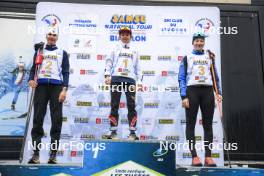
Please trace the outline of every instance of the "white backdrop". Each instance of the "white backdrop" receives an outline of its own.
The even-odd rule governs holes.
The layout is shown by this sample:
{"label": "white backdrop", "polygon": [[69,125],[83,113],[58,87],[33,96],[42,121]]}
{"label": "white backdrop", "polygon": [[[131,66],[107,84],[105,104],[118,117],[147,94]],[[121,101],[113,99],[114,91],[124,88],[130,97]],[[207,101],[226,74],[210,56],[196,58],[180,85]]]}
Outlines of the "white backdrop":
{"label": "white backdrop", "polygon": [[[185,114],[181,104],[178,81],[178,69],[182,57],[192,51],[192,36],[195,31],[201,30],[207,33],[214,28],[218,28],[220,23],[220,13],[218,8],[214,7],[149,6],[109,5],[73,4],[52,3],[39,3],[37,7],[36,21],[37,31],[35,38],[35,42],[45,41],[45,36],[42,29],[52,22],[56,22],[59,26],[60,31],[58,45],[67,51],[70,55],[70,63],[71,67],[70,84],[67,100],[64,104],[63,114],[64,118],[61,141],[66,142],[70,140],[93,139],[102,139],[109,129],[108,117],[110,110],[110,93],[106,91],[102,92],[104,79],[105,56],[118,42],[117,31],[122,25],[131,26],[133,33],[133,39],[132,44],[138,48],[141,66],[144,76],[143,83],[150,91],[137,93],[138,128],[137,133],[141,140],[175,140],[179,143],[185,141]],[[118,132],[119,138],[126,138],[128,134],[126,100],[123,93],[120,105],[120,123]],[[208,34],[205,48],[211,49],[216,55],[216,62],[220,76],[220,35],[216,34]],[[76,149],[71,151],[60,151],[58,159],[60,163],[81,163],[83,152]],[[215,108],[213,128],[214,132],[214,143],[222,143],[222,130],[219,113]],[[177,150],[177,165],[188,165],[192,162],[189,150]],[[196,132],[197,142],[203,139],[203,131],[201,123],[201,115],[199,114],[197,120]],[[42,142],[49,142],[50,117],[48,112],[45,121],[45,131],[47,135]],[[223,165],[223,152],[215,150],[213,156],[218,165]],[[24,157],[25,163],[33,152],[28,150],[26,145]],[[48,151],[41,151],[42,162],[46,162]],[[198,151],[198,155],[203,159],[204,151]],[[26,140],[31,141],[30,132],[32,123]],[[160,91],[156,90],[159,86]]]}

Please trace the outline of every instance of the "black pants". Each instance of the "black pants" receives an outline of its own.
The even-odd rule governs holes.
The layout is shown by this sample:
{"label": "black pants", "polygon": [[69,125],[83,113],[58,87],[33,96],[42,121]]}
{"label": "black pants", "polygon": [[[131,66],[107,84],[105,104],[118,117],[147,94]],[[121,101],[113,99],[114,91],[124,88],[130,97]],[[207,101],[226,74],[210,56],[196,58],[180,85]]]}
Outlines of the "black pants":
{"label": "black pants", "polygon": [[204,131],[204,135],[205,155],[207,157],[211,157],[211,151],[208,146],[209,144],[213,142],[213,131],[212,126],[214,111],[215,104],[213,91],[213,87],[211,86],[191,86],[187,87],[187,96],[189,100],[189,103],[190,107],[186,109],[186,137],[189,142],[189,146],[192,156],[192,157],[196,157],[197,155],[195,147],[195,126],[199,107],[200,107],[202,115],[202,123]]}
{"label": "black pants", "polygon": [[[48,101],[50,105],[51,127],[50,133],[51,141],[51,147],[55,147],[51,149],[51,153],[56,153],[59,145],[59,141],[61,133],[62,123],[62,104],[59,100],[59,95],[62,90],[62,86],[60,85],[38,85],[35,91],[34,100],[34,108],[33,127],[31,133],[33,145],[34,147],[34,144],[39,145],[37,144],[41,143],[41,138],[42,138],[44,134],[43,125],[44,118],[46,114],[47,107]],[[39,148],[37,147],[33,151],[39,153]]]}
{"label": "black pants", "polygon": [[136,130],[137,118],[137,113],[135,109],[136,105],[135,104],[135,94],[136,96],[135,84],[133,84],[126,82],[112,82],[111,85],[111,110],[109,118],[110,122],[110,126],[111,126],[110,130],[112,131],[116,131],[117,129],[119,116],[118,112],[119,108],[120,100],[122,92],[123,91],[125,92],[126,96],[128,112],[128,117],[129,127],[131,131],[135,131]]}

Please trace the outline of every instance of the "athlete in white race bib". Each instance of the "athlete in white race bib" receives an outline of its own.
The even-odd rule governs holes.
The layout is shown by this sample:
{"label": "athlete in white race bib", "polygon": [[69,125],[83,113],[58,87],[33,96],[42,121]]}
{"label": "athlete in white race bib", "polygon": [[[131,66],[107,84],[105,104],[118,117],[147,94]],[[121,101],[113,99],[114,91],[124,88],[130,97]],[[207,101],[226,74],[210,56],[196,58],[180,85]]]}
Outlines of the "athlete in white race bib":
{"label": "athlete in white race bib", "polygon": [[[62,104],[66,98],[66,94],[69,80],[69,61],[67,52],[61,49],[56,46],[56,42],[58,39],[58,28],[54,27],[50,27],[48,31],[46,36],[47,40],[47,44],[41,43],[35,45],[36,52],[34,56],[33,64],[30,72],[29,85],[35,90],[34,99],[34,104],[33,127],[31,133],[34,153],[32,157],[28,163],[32,164],[36,164],[40,163],[39,156],[39,145],[44,134],[43,127],[43,123],[48,103],[48,101],[50,106],[51,124],[52,122],[50,133],[51,140],[50,157],[48,161],[49,164],[57,164],[56,156],[59,145],[60,138],[62,125]],[[37,72],[37,81],[35,78],[37,56],[40,50],[43,51],[43,60]]]}
{"label": "athlete in white race bib", "polygon": [[[192,166],[202,166],[200,159],[197,155],[195,147],[195,127],[199,106],[202,114],[202,119],[204,130],[205,158],[204,165],[208,167],[217,167],[211,157],[211,149],[207,146],[213,142],[213,131],[212,126],[214,111],[215,104],[214,97],[214,87],[216,87],[219,94],[216,101],[222,102],[222,99],[219,80],[215,65],[215,57],[213,53],[204,51],[205,38],[204,34],[196,33],[193,37],[192,43],[194,48],[192,52],[183,58],[179,70],[179,77],[178,79],[180,88],[180,92],[182,100],[182,105],[185,109],[186,113],[186,138],[189,143],[189,147],[192,157]],[[215,86],[212,75],[215,75]]]}
{"label": "athlete in white race bib", "polygon": [[107,138],[112,139],[117,139],[117,131],[119,116],[118,112],[121,95],[123,90],[125,92],[127,101],[128,111],[128,117],[130,134],[129,137],[130,140],[137,140],[138,138],[136,135],[137,113],[135,109],[136,105],[135,106],[136,88],[136,82],[141,86],[142,77],[139,65],[138,53],[136,49],[132,47],[130,43],[132,34],[132,31],[127,27],[122,27],[119,31],[120,42],[108,57],[106,61],[105,74],[105,84],[111,84],[111,111],[109,117],[110,122],[110,126],[111,135]]}

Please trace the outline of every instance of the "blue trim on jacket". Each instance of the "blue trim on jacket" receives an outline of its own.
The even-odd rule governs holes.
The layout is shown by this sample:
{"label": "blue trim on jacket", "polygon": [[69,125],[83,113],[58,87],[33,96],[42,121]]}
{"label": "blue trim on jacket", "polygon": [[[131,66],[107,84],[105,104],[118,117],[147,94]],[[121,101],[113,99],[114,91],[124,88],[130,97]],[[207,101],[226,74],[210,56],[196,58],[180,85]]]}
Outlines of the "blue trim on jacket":
{"label": "blue trim on jacket", "polygon": [[[187,82],[187,66],[188,68],[187,56],[185,56],[182,61],[179,68],[179,72],[178,79],[180,90],[180,95],[182,99],[186,98]],[[217,71],[215,63],[215,62],[214,58],[212,61],[214,68],[214,70],[218,92],[221,96],[222,94],[222,93],[220,85],[220,80]],[[203,55],[204,53],[204,51],[199,51],[193,50],[192,53],[196,55]]]}
{"label": "blue trim on jacket", "polygon": [[[68,55],[66,51],[63,50],[63,58],[61,68],[62,66],[62,71],[63,81],[59,80],[52,79],[44,78],[40,80],[41,79],[38,79],[38,83],[43,84],[50,84],[48,83],[62,85],[65,87],[68,87],[69,79],[69,73],[70,75],[69,68],[70,68]],[[35,60],[37,55],[38,49],[37,47],[33,58],[33,64],[30,71],[29,80],[34,80],[35,70],[36,65],[35,64]],[[53,45],[46,45],[45,49],[51,51],[58,49],[57,46]]]}

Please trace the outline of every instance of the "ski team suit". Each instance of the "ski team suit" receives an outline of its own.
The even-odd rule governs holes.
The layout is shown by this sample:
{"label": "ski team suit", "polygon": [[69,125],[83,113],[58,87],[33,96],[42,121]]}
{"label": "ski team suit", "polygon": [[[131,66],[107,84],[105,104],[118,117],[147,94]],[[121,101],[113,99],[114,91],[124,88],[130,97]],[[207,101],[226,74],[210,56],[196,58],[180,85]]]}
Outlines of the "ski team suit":
{"label": "ski team suit", "polygon": [[[137,122],[137,113],[135,109],[136,106],[135,101],[136,91],[130,91],[128,87],[132,86],[136,87],[136,81],[141,84],[142,79],[142,75],[139,66],[139,62],[138,53],[136,49],[129,44],[125,44],[121,42],[116,46],[114,50],[112,50],[106,61],[105,76],[111,76],[111,111],[109,116],[110,124],[110,131],[116,131],[117,129],[119,116],[118,112],[120,100],[122,92],[120,87],[122,86],[124,93],[125,91],[127,101],[128,115],[129,127],[130,131],[135,131]],[[120,88],[119,90],[116,88]]]}
{"label": "ski team suit", "polygon": [[[31,132],[33,145],[34,143],[39,144],[44,134],[43,125],[44,118],[46,113],[48,101],[49,102],[50,108],[51,124],[52,122],[50,133],[51,141],[51,145],[57,144],[57,149],[50,152],[56,152],[58,148],[62,125],[62,102],[59,102],[59,96],[63,88],[64,87],[68,88],[69,76],[69,61],[67,52],[61,49],[54,45],[46,45],[43,51],[43,61],[38,71],[37,76],[37,82],[38,84],[35,91],[34,100],[34,108],[33,127]],[[31,68],[29,80],[34,80],[35,68],[35,61],[37,54],[37,50],[34,56],[32,68]],[[37,147],[36,150],[34,148],[34,152],[38,152],[39,150]]]}
{"label": "ski team suit", "polygon": [[182,99],[189,98],[189,108],[185,108],[186,116],[186,137],[189,143],[189,148],[193,157],[197,157],[195,146],[195,127],[199,106],[202,114],[202,122],[204,130],[205,157],[211,157],[211,151],[208,147],[209,144],[213,142],[213,131],[212,126],[214,111],[215,104],[213,88],[213,84],[211,65],[214,65],[214,70],[218,92],[221,96],[221,93],[219,79],[215,65],[215,61],[209,57],[208,53],[203,51],[197,51],[193,50],[190,54],[184,57],[180,65],[179,70],[179,75],[178,79],[180,88],[180,94]]}

